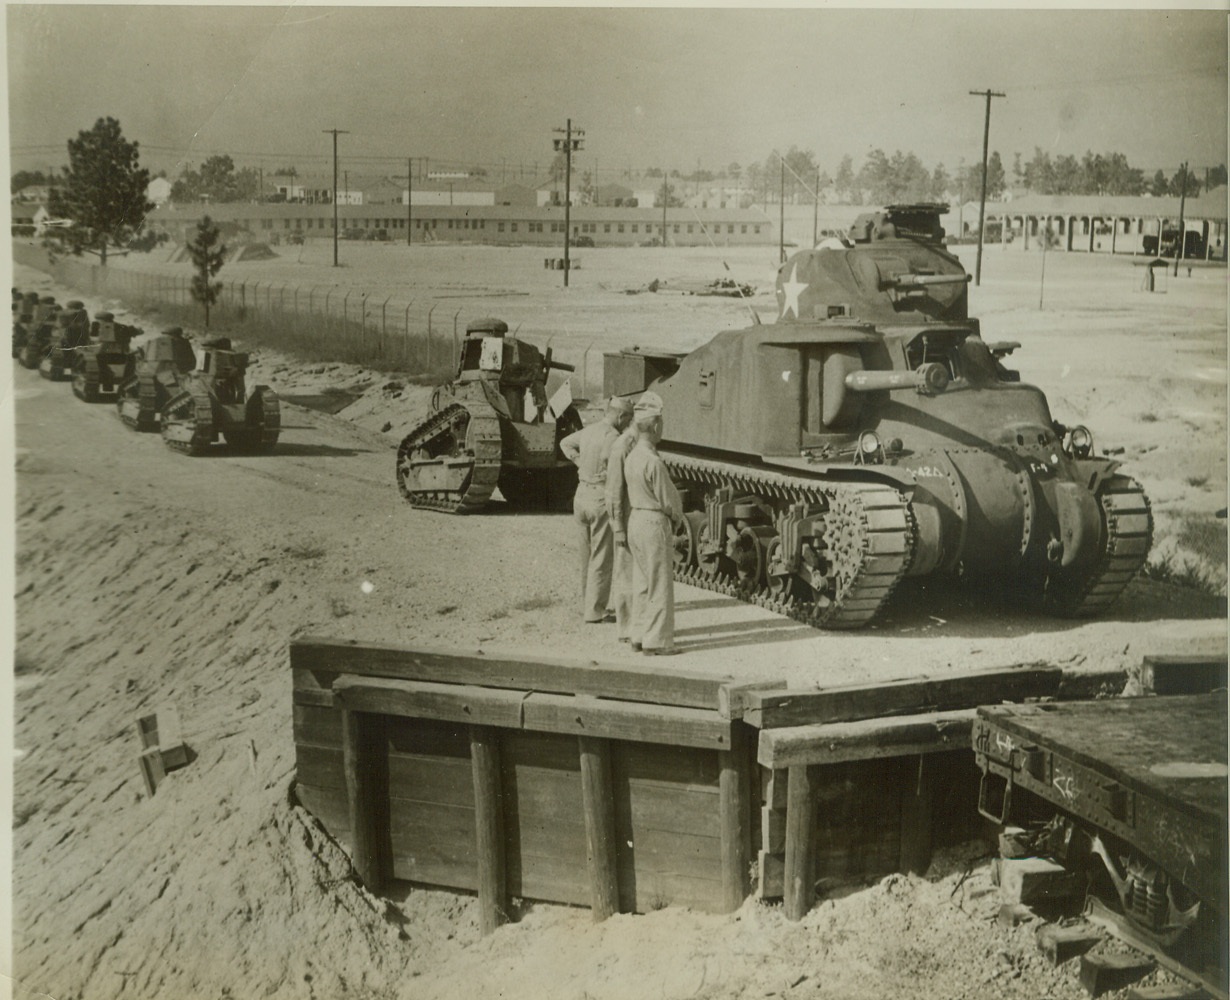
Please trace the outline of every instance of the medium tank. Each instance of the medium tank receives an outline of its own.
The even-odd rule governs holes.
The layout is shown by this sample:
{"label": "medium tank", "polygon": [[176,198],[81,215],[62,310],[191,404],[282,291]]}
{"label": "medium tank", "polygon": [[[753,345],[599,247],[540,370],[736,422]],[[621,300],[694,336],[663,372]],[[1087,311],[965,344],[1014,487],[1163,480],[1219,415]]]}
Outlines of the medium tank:
{"label": "medium tank", "polygon": [[562,508],[571,502],[576,486],[576,469],[561,453],[558,442],[583,426],[566,384],[548,402],[545,385],[550,370],[573,371],[573,366],[553,361],[549,347],[544,356],[533,344],[508,335],[505,321],[489,318],[469,323],[462,342],[456,378],[433,394],[430,414],[403,439],[397,452],[396,477],[402,496],[414,506],[454,513],[470,513],[483,508],[498,486],[506,501],[515,506]]}
{"label": "medium tank", "polygon": [[202,455],[221,435],[233,450],[248,452],[266,452],[274,449],[280,434],[280,402],[276,393],[267,385],[255,385],[249,395],[245,389],[245,374],[249,361],[249,353],[234,351],[229,337],[217,337],[203,341],[200,367],[180,375],[178,392],[167,401],[160,414],[161,435],[168,447],[192,455]]}
{"label": "medium tank", "polygon": [[686,515],[676,534],[676,579],[749,600],[824,628],[858,628],[872,621],[902,578],[947,574],[1005,584],[1038,598],[1046,611],[1082,617],[1106,609],[1143,565],[1152,540],[1151,510],[1143,490],[1110,459],[1097,453],[1089,429],[1056,422],[1040,389],[1023,383],[1003,362],[1019,343],[987,343],[967,310],[967,272],[943,246],[942,204],[895,205],[857,219],[848,237],[793,255],[777,271],[777,321],[719,334],[656,380],[638,378],[635,354],[608,356],[606,393],[628,394],[650,387],[663,398],[666,423],[661,452],[685,499]]}

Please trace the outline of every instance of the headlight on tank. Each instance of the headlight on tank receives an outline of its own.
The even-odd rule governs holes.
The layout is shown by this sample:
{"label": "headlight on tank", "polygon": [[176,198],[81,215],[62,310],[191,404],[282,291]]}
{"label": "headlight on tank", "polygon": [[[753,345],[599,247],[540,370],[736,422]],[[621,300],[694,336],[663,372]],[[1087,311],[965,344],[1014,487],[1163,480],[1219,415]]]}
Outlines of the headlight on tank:
{"label": "headlight on tank", "polygon": [[1082,425],[1071,429],[1068,436],[1068,451],[1072,458],[1083,459],[1089,457],[1093,449],[1093,438],[1091,432]]}
{"label": "headlight on tank", "polygon": [[883,447],[878,435],[871,431],[865,431],[859,436],[856,461],[863,464],[878,464],[883,462]]}

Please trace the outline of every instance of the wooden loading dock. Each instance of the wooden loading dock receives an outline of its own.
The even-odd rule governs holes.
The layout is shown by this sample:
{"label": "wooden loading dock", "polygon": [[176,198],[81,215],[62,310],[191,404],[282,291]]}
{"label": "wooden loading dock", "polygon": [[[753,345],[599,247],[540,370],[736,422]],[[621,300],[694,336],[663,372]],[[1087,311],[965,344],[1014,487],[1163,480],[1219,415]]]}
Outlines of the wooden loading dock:
{"label": "wooden loading dock", "polygon": [[780,682],[649,667],[304,638],[291,643],[298,799],[351,854],[357,874],[375,892],[397,879],[477,892],[484,932],[504,921],[512,897],[591,906],[596,918],[676,904],[713,912],[734,911],[751,892],[784,900],[786,916],[799,920],[813,904],[817,881],[926,869],[934,841],[966,839],[977,827],[977,775],[969,736],[978,705],[1089,695],[1089,678],[1083,686],[1056,667],[1036,666],[811,690],[789,690]]}

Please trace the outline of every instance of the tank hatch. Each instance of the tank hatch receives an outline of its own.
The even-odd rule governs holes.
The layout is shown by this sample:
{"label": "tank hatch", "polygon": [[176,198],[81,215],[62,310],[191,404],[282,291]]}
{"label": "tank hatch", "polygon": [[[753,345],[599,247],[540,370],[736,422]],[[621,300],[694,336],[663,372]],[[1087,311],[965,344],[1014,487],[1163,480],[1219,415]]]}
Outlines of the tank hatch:
{"label": "tank hatch", "polygon": [[892,205],[880,211],[859,216],[841,246],[827,246],[794,254],[779,268],[776,285],[780,322],[848,321],[884,324],[965,321],[968,317],[967,284],[970,278],[957,258],[945,250],[940,215],[948,209],[944,204]]}

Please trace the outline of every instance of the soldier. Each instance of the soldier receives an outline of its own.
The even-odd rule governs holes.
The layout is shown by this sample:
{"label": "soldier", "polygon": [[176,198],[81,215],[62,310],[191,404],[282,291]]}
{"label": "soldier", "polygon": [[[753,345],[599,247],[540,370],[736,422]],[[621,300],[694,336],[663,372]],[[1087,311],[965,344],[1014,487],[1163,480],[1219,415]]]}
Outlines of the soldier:
{"label": "soldier", "polygon": [[606,503],[606,484],[608,461],[612,445],[631,418],[632,408],[629,400],[613,397],[608,401],[603,419],[564,438],[559,444],[564,456],[578,466],[578,484],[574,499],[574,518],[577,523],[581,562],[581,588],[583,618],[588,623],[615,622],[615,616],[608,612],[614,551],[613,538]]}
{"label": "soldier", "polygon": [[648,655],[671,655],[680,652],[674,645],[673,572],[673,523],[683,516],[681,499],[656,449],[662,435],[662,400],[654,393],[646,392],[636,404],[635,415],[637,442],[625,461],[623,469],[630,509],[627,536],[633,562],[633,630],[632,649]]}
{"label": "soldier", "polygon": [[612,445],[608,465],[606,503],[615,542],[611,597],[615,612],[619,642],[630,642],[632,634],[632,558],[627,539],[628,516],[630,511],[623,466],[637,439],[636,423],[632,421]]}

